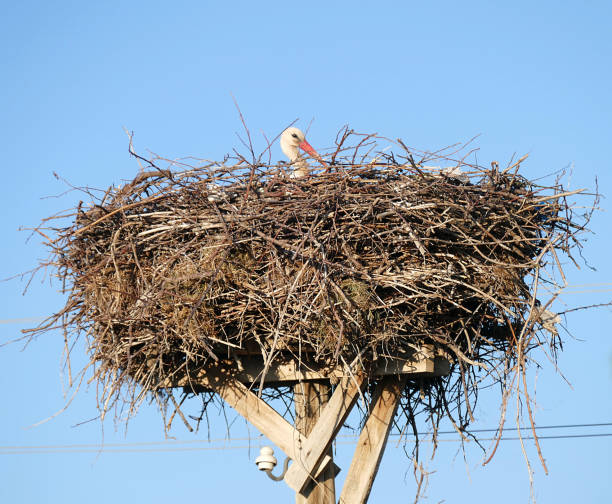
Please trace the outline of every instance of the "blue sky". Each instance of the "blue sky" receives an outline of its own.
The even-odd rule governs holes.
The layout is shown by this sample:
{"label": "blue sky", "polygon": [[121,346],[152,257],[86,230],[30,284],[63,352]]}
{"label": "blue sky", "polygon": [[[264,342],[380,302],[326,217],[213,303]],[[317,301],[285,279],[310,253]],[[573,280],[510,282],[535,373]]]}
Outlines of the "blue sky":
{"label": "blue sky", "polygon": [[[533,179],[573,166],[569,188],[594,188],[596,177],[602,194],[612,194],[608,151],[612,134],[610,3],[606,2],[218,2],[24,2],[4,3],[0,27],[0,55],[4,76],[0,82],[0,149],[6,188],[0,202],[4,246],[0,250],[0,279],[28,270],[47,254],[38,241],[17,230],[78,202],[74,193],[58,198],[43,198],[66,190],[53,171],[75,184],[104,188],[135,176],[139,167],[128,155],[124,127],[135,132],[135,148],[169,157],[192,156],[217,159],[240,145],[235,133],[242,128],[230,94],[235,96],[260,149],[265,146],[261,132],[272,138],[295,118],[303,129],[312,121],[308,140],[317,149],[329,147],[341,125],[404,140],[410,146],[432,150],[480,135],[476,142],[482,165],[496,159],[502,166],[515,154],[531,154],[522,174]],[[1,502],[162,502],[183,499],[265,502],[290,501],[293,492],[259,474],[253,464],[261,440],[226,443],[165,445],[161,448],[206,446],[215,450],[91,453],[0,454]],[[63,341],[60,333],[49,333],[22,351],[19,345],[0,347],[0,380],[5,398],[0,423],[0,446],[32,446],[119,443],[164,442],[162,426],[154,406],[144,405],[127,430],[94,421],[73,427],[96,416],[95,384],[83,388],[68,410],[38,427],[26,428],[60,410],[65,403],[60,366]],[[538,396],[537,425],[612,422],[612,343],[609,336],[612,312],[607,308],[568,315],[565,350],[559,362],[570,387],[549,364],[530,378]],[[444,443],[435,460],[425,462],[431,475],[426,502],[526,502],[529,498],[529,479],[518,441],[505,441],[491,464],[481,468],[482,453],[470,447],[464,456],[456,442]],[[535,494],[539,502],[609,501],[612,437],[542,440],[551,475],[544,476],[531,445],[527,446],[535,471]],[[602,199],[583,252],[594,269],[566,267],[572,289],[556,307],[608,302],[612,296],[608,200]],[[45,316],[63,305],[58,285],[37,279],[26,296],[21,296],[25,284],[18,280],[0,283],[0,342],[15,338],[24,324],[5,322],[10,319]],[[414,487],[408,457],[391,441],[369,502],[412,502]],[[179,441],[225,438],[224,419],[213,412],[210,429],[193,436],[178,423],[171,434]],[[492,392],[479,403],[477,428],[495,427],[499,410]],[[354,444],[337,446],[337,462],[346,472]],[[231,435],[257,437],[238,420]],[[611,432],[609,427],[565,430],[570,434]],[[273,147],[273,159],[282,159],[279,147]]]}

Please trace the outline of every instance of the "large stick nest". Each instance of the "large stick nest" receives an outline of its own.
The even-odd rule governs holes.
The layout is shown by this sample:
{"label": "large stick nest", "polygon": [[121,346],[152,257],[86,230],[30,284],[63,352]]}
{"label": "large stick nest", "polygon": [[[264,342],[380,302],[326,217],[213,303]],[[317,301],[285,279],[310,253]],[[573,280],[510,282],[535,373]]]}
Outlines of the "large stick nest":
{"label": "large stick nest", "polygon": [[[559,256],[569,257],[586,220],[576,218],[559,182],[544,188],[519,175],[520,162],[505,169],[481,167],[444,156],[418,155],[401,145],[398,154],[374,154],[363,137],[349,150],[351,136],[346,132],[338,140],[330,168],[303,179],[289,179],[290,166],[245,161],[210,163],[176,172],[162,169],[159,158],[148,161],[148,167],[124,187],[113,187],[72,212],[72,224],[57,230],[47,243],[53,253],[50,261],[69,294],[65,307],[35,332],[61,325],[69,338],[87,335],[95,378],[101,385],[103,411],[119,400],[122,385],[135,386],[134,403],[148,390],[160,394],[165,384],[222,360],[257,355],[270,367],[280,359],[295,359],[305,364],[350,362],[358,355],[364,366],[386,356],[400,357],[428,343],[452,360],[451,376],[418,383],[420,393],[413,394],[415,385],[409,382],[405,407],[413,415],[420,401],[427,410],[449,415],[455,404],[462,429],[471,417],[469,400],[477,391],[480,373],[505,383],[510,369],[522,371],[527,353],[535,347],[549,348],[554,356],[560,340],[547,312],[536,297],[554,291],[563,277]],[[468,172],[470,180],[424,165],[432,161]]]}

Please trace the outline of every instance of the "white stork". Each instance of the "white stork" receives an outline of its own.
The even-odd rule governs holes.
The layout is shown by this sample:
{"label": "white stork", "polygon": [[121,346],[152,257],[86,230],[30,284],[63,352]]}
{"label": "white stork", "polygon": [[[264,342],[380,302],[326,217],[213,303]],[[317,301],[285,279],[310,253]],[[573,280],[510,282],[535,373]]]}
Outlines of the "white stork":
{"label": "white stork", "polygon": [[306,140],[303,132],[299,129],[295,127],[289,127],[281,134],[280,141],[281,148],[283,152],[291,162],[294,167],[294,170],[290,177],[293,178],[302,178],[309,175],[310,170],[307,162],[299,151],[300,149],[304,151],[324,165],[326,164],[319,155]]}

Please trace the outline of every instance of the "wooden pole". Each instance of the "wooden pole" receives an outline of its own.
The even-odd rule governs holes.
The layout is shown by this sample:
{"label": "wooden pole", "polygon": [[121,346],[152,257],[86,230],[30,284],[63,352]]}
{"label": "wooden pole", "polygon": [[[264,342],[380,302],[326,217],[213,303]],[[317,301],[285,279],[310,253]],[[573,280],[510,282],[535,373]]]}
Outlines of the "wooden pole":
{"label": "wooden pole", "polygon": [[[237,380],[230,379],[211,380],[210,385],[224,400],[271,441],[276,445],[289,457],[297,461],[300,457],[299,447],[307,445],[307,438],[296,431],[294,427],[269,405]],[[330,464],[332,473],[336,474],[339,470],[332,461],[330,457],[324,457],[315,473],[316,475]]]}
{"label": "wooden pole", "polygon": [[345,481],[344,487],[339,500],[339,504],[366,504],[382,458],[388,437],[407,377],[403,376],[386,376],[379,382],[373,396],[371,411],[361,433],[355,453]]}
{"label": "wooden pole", "polygon": [[[295,427],[303,436],[307,438],[316,424],[323,408],[329,401],[331,390],[330,384],[324,383],[300,382],[294,386],[295,420]],[[335,504],[334,464],[330,463],[316,478],[316,481],[312,482],[301,492],[296,493],[296,504]],[[326,454],[331,458],[333,456],[331,446]]]}
{"label": "wooden pole", "polygon": [[[335,504],[335,477],[340,469],[333,463],[331,445],[367,383],[366,375],[362,372],[352,373],[349,367],[331,395],[331,388],[323,376],[300,376],[294,388],[294,397],[296,412],[295,427],[247,387],[235,373],[221,367],[218,371],[207,369],[203,381],[197,382],[215,391],[242,416],[256,427],[285,453],[293,461],[284,477],[285,483],[297,493],[296,504]],[[377,370],[378,384],[372,398],[371,409],[357,446],[338,504],[366,504],[383,453],[387,439],[400,398],[409,376],[439,376],[448,374],[450,366],[445,358],[428,355],[413,361],[394,362]],[[291,371],[284,379],[296,383],[297,374]],[[254,381],[251,376],[244,376],[247,384]],[[283,377],[278,375],[276,381],[282,383]]]}
{"label": "wooden pole", "polygon": [[339,382],[330,398],[328,403],[322,410],[319,418],[305,443],[299,446],[298,454],[285,475],[285,483],[296,491],[304,493],[309,483],[318,473],[323,459],[330,457],[325,455],[339,430],[340,430],[354,405],[362,389],[366,384],[366,376],[362,372],[354,375],[347,375]]}

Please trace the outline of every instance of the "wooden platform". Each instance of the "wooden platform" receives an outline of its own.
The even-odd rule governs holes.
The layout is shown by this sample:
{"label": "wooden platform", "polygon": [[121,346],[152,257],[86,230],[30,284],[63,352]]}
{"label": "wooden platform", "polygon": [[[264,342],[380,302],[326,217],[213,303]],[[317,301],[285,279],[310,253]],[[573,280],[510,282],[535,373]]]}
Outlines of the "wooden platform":
{"label": "wooden platform", "polygon": [[[195,392],[215,390],[218,383],[224,379],[234,379],[250,388],[259,387],[265,368],[263,360],[260,356],[245,356],[231,360],[226,360],[208,364],[206,369],[195,370],[188,375],[180,376],[168,381],[166,386],[170,388],[182,387]],[[279,355],[266,371],[263,383],[265,387],[293,386],[298,383],[309,382],[329,382],[336,383],[346,375],[346,366],[331,366],[307,361],[297,362],[289,356]],[[426,346],[402,358],[381,355],[369,375],[374,376],[411,375],[412,377],[443,376],[449,373],[450,363],[443,355],[436,355],[431,347]]]}
{"label": "wooden platform", "polygon": [[[297,362],[288,356],[281,355],[267,367],[261,357],[242,357],[220,362],[167,382],[167,387],[182,387],[187,391],[211,390],[215,392],[290,458],[292,462],[284,476],[284,482],[295,491],[297,504],[336,504],[334,478],[340,469],[333,463],[331,445],[367,385],[375,385],[366,422],[359,438],[356,450],[338,504],[365,504],[377,472],[403,391],[410,380],[447,375],[450,371],[450,362],[428,345],[402,357],[382,356],[367,370],[358,359],[350,364],[329,366],[306,361]],[[296,405],[296,426],[292,425],[252,389],[261,387],[262,382],[264,387],[294,386],[294,397]]]}

